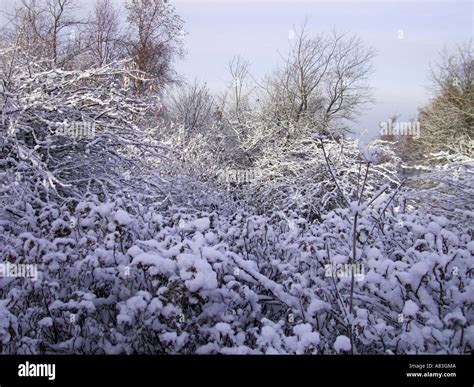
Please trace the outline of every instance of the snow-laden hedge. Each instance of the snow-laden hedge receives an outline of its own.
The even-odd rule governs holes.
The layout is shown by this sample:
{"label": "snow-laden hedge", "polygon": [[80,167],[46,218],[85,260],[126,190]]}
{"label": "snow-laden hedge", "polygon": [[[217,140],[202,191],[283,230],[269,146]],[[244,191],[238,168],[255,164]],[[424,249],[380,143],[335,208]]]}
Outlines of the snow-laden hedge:
{"label": "snow-laden hedge", "polygon": [[[216,212],[181,212],[173,207],[166,211],[136,195],[132,200],[115,199],[107,202],[85,201],[33,208],[29,203],[17,203],[19,215],[12,215],[1,209],[0,228],[3,262],[38,265],[38,278],[0,278],[0,353],[7,353],[300,353],[465,353],[474,348],[472,298],[474,284],[471,279],[474,265],[472,235],[441,217],[392,213],[374,228],[375,210],[354,206],[350,209],[333,211],[324,216],[321,224],[309,224],[307,220],[278,213],[265,217],[239,211],[229,215]],[[352,220],[355,210],[359,213],[356,262],[362,269],[351,292],[351,278],[341,270],[351,257]],[[375,207],[385,205],[383,194]],[[335,269],[328,275],[328,263]],[[352,314],[350,308],[351,293],[353,299]]]}

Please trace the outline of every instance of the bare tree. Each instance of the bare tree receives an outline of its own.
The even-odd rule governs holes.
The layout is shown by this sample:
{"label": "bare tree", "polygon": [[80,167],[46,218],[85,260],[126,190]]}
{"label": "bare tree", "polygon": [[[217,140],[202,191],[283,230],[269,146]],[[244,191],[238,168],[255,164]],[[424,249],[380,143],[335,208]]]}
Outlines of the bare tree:
{"label": "bare tree", "polygon": [[137,82],[135,86],[138,93],[145,93],[149,87],[160,89],[176,80],[176,75],[172,67],[173,61],[183,54],[183,21],[176,13],[174,9],[166,0],[131,0],[126,3],[128,27],[128,37],[125,43],[128,53],[134,60],[138,70],[147,74],[152,78],[153,82]]}
{"label": "bare tree", "polygon": [[87,41],[89,51],[93,62],[100,66],[107,64],[121,57],[123,49],[122,42],[119,11],[116,9],[112,0],[96,0],[92,16],[88,26]]}
{"label": "bare tree", "polygon": [[231,96],[232,104],[233,108],[232,109],[237,119],[240,121],[242,120],[242,115],[243,111],[248,105],[247,97],[248,95],[246,88],[247,80],[249,76],[249,71],[250,63],[246,60],[239,56],[234,56],[228,65],[229,73],[232,79]]}
{"label": "bare tree", "polygon": [[432,69],[431,78],[431,85],[434,95],[430,105],[420,110],[421,142],[426,153],[444,151],[472,156],[474,152],[474,146],[472,137],[474,124],[474,54],[471,41],[458,47],[456,54],[451,54],[445,49],[441,55],[441,61]]}
{"label": "bare tree", "polygon": [[22,0],[11,17],[11,26],[7,34],[7,38],[32,59],[33,58],[39,61],[43,60],[48,67],[66,67],[83,49],[80,39],[80,27],[85,23],[75,16],[78,6],[75,0]]}
{"label": "bare tree", "polygon": [[205,84],[201,84],[196,80],[192,83],[187,85],[180,89],[171,97],[172,101],[172,115],[174,118],[174,122],[181,126],[181,127],[186,133],[198,131],[204,129],[211,124],[212,120],[213,106],[214,105],[213,98]]}
{"label": "bare tree", "polygon": [[36,1],[31,0],[29,1],[22,0],[22,1],[13,14],[5,14],[10,20],[3,30],[3,41],[6,46],[13,44],[21,48],[24,53],[36,59],[44,58],[45,54],[48,50],[46,39],[44,38],[46,27],[46,18],[43,11],[37,5]]}
{"label": "bare tree", "polygon": [[306,125],[318,126],[320,130],[326,130],[333,123],[339,119],[352,119],[355,113],[360,106],[370,100],[367,79],[371,71],[371,61],[374,55],[373,50],[365,47],[360,39],[354,36],[350,37],[335,31],[331,34],[321,34],[314,36],[310,36],[306,21],[296,32],[288,54],[284,59],[284,65],[274,74],[266,79],[265,88],[270,113],[278,123],[302,123]]}
{"label": "bare tree", "polygon": [[372,70],[371,62],[374,56],[374,51],[365,47],[361,39],[355,36],[350,37],[334,32],[332,37],[332,41],[335,48],[334,54],[330,56],[328,77],[325,79],[326,95],[323,117],[326,125],[332,120],[341,118],[351,120],[362,105],[371,101],[370,96],[370,90],[367,83],[368,77]]}
{"label": "bare tree", "polygon": [[[50,24],[47,32],[47,36],[50,41],[51,53],[52,61],[54,65],[61,64],[65,64],[65,60],[70,56],[70,44],[74,42],[76,31],[73,29],[82,23],[72,14],[79,8],[74,0],[45,0],[46,11]],[[64,57],[61,57],[61,48],[64,48]]]}

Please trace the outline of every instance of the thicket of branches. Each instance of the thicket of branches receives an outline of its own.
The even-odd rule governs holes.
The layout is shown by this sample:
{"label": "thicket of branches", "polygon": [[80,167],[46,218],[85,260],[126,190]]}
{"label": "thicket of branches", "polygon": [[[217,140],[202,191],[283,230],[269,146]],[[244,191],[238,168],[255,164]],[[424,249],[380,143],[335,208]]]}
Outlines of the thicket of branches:
{"label": "thicket of branches", "polygon": [[[357,37],[337,33],[311,35],[305,23],[296,31],[280,67],[261,81],[252,78],[250,63],[238,56],[229,61],[229,87],[220,95],[213,95],[201,81],[178,84],[172,62],[182,54],[183,23],[170,5],[162,0],[127,0],[124,20],[110,0],[99,0],[88,19],[78,19],[73,0],[23,0],[6,27],[0,54],[0,251],[3,263],[37,265],[38,279],[0,277],[0,353],[467,353],[474,348],[472,293],[472,230],[465,226],[472,221],[472,159],[459,147],[436,148],[437,163],[424,178],[400,175],[401,153],[384,140],[365,146],[347,138],[347,125],[370,100],[369,76],[374,53]],[[451,61],[464,89],[437,99],[456,117],[453,127],[469,139],[470,111],[469,60]],[[437,124],[445,111],[434,105],[422,120],[434,137],[445,128]],[[335,264],[362,268],[365,279],[329,271]]]}

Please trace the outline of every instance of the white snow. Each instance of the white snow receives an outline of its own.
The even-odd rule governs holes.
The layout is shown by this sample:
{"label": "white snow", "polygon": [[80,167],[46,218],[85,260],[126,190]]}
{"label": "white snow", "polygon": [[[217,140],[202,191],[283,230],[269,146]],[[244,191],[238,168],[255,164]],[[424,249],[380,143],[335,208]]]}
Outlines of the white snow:
{"label": "white snow", "polygon": [[38,320],[38,325],[42,327],[49,327],[53,326],[53,322],[52,318],[48,317],[44,317],[44,318],[39,321]]}
{"label": "white snow", "polygon": [[180,275],[189,290],[193,292],[200,290],[209,290],[217,288],[217,276],[208,262],[202,259],[189,254],[179,254],[177,257],[177,263]]}
{"label": "white snow", "polygon": [[[16,131],[0,138],[0,290],[0,348],[5,353],[36,354],[46,347],[49,352],[126,354],[164,352],[172,354],[236,354],[435,353],[464,354],[474,351],[473,293],[474,242],[472,238],[472,157],[422,167],[400,188],[403,177],[397,169],[403,162],[392,148],[377,141],[359,151],[359,143],[342,136],[336,140],[319,132],[311,138],[306,129],[276,125],[270,114],[245,114],[239,125],[230,116],[187,134],[186,142],[176,138],[182,128],[151,119],[160,105],[153,94],[143,98],[121,88],[120,79],[131,74],[127,63],[116,63],[106,68],[64,71],[37,70],[37,62],[24,69],[21,60],[13,70],[3,130],[12,124]],[[81,116],[87,122],[95,117],[97,128],[94,138],[72,138],[51,133],[60,124],[72,124]],[[228,165],[250,162],[252,166],[252,182],[224,184],[217,178]],[[325,276],[328,265],[346,265],[354,258],[365,279],[354,284],[346,266],[335,276]],[[21,275],[21,264],[37,265],[37,281]],[[350,325],[354,335],[353,348],[347,332]],[[289,140],[280,134],[289,130]]]}
{"label": "white snow", "polygon": [[125,211],[121,209],[119,209],[115,214],[114,218],[117,223],[121,225],[126,226],[130,224],[133,220],[131,216]]}
{"label": "white snow", "polygon": [[380,159],[383,154],[383,149],[380,147],[373,146],[369,146],[367,147],[361,151],[361,153],[363,157],[367,162],[374,163],[378,163]]}
{"label": "white snow", "polygon": [[184,222],[184,221],[180,223],[180,228],[187,231],[198,231],[202,233],[209,229],[210,225],[210,219],[206,217],[207,218],[202,218],[198,219],[188,222]]}
{"label": "white snow", "polygon": [[341,335],[336,338],[336,339],[334,343],[334,348],[337,353],[350,351],[351,349],[351,344],[350,340],[347,336]]}
{"label": "white snow", "polygon": [[176,262],[167,258],[165,258],[158,254],[154,253],[140,253],[132,260],[131,265],[137,265],[142,264],[140,265],[150,266],[156,269],[156,272],[168,275],[174,274],[177,267]]}
{"label": "white snow", "polygon": [[419,309],[418,305],[411,300],[407,300],[404,305],[403,310],[402,312],[404,316],[412,317],[416,315]]}

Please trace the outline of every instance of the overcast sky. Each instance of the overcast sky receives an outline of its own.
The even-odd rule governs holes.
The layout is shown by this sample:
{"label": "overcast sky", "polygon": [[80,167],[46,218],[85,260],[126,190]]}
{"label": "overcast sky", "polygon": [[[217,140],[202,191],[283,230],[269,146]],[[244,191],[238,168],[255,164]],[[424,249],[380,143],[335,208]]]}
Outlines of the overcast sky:
{"label": "overcast sky", "polygon": [[[186,58],[177,65],[179,71],[189,79],[197,78],[206,82],[213,91],[221,90],[227,80],[227,64],[233,55],[240,54],[251,62],[251,72],[257,79],[276,68],[279,58],[278,52],[285,53],[289,43],[289,31],[308,17],[310,30],[316,32],[327,32],[334,28],[340,31],[359,35],[366,44],[375,48],[377,55],[374,62],[375,73],[370,77],[376,102],[371,109],[365,109],[355,129],[378,133],[378,124],[394,113],[401,113],[401,120],[408,120],[416,114],[418,107],[426,103],[428,99],[427,87],[430,62],[435,62],[444,45],[450,48],[467,41],[473,36],[473,2],[452,0],[430,1],[425,0],[401,1],[376,0],[367,1],[271,0],[170,0],[186,23]],[[16,0],[0,0],[5,7]],[[89,7],[93,0],[82,0],[85,8]]]}

